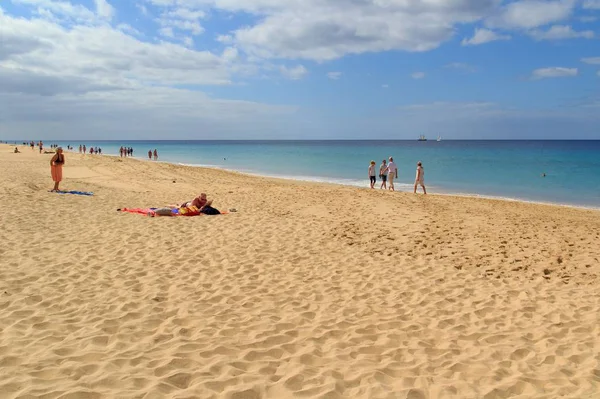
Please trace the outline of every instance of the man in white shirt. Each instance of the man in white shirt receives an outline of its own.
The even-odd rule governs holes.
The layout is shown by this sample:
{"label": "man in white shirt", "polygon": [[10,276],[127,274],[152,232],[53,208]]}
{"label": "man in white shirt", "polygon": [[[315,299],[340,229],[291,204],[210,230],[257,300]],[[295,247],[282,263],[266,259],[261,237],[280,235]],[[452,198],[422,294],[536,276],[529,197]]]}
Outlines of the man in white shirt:
{"label": "man in white shirt", "polygon": [[396,165],[393,159],[393,157],[389,157],[389,160],[387,168],[387,173],[389,185],[388,188],[393,191],[395,191],[394,186],[394,178],[397,178],[398,174],[397,166]]}

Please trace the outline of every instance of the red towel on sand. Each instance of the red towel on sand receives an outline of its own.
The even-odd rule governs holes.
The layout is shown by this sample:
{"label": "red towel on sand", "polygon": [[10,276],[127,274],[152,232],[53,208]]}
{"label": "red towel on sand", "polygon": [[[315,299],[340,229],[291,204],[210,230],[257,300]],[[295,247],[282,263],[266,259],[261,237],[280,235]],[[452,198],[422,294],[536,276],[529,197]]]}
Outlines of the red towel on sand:
{"label": "red towel on sand", "polygon": [[[152,217],[156,216],[156,214],[154,210],[150,208],[122,208],[121,211],[130,213],[143,215],[146,216],[152,216]],[[172,214],[172,216],[201,216],[205,214],[200,213],[189,213],[187,214]],[[225,211],[224,211],[220,213],[222,214],[226,214],[229,212]]]}
{"label": "red towel on sand", "polygon": [[152,209],[148,208],[122,208],[121,211],[130,213],[139,214],[146,216],[155,216],[155,212]]}

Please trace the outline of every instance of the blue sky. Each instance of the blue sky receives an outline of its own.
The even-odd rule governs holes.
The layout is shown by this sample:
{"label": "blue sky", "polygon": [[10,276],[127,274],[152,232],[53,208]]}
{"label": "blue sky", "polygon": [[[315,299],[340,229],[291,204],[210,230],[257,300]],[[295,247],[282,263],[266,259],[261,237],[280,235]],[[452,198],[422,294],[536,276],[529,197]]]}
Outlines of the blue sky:
{"label": "blue sky", "polygon": [[152,0],[127,1],[103,0],[66,1],[40,0],[6,0],[0,3],[0,82],[1,138],[176,139],[414,138],[420,134],[458,138],[600,138],[600,0],[414,0],[357,0],[346,2],[331,0]]}

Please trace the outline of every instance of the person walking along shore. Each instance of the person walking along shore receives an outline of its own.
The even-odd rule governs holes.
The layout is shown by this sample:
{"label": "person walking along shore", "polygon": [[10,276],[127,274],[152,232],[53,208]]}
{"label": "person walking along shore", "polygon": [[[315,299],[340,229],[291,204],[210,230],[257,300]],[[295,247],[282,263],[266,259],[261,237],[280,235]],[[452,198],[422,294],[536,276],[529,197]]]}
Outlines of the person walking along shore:
{"label": "person walking along shore", "polygon": [[375,172],[376,165],[375,161],[372,160],[370,163],[368,170],[369,177],[370,181],[370,188],[373,190],[376,182],[376,170]]}
{"label": "person walking along shore", "polygon": [[394,184],[394,179],[398,177],[398,171],[397,166],[393,159],[393,157],[389,157],[389,162],[387,168],[387,177],[389,182],[389,186],[388,189],[392,191],[395,191]]}
{"label": "person walking along shore", "polygon": [[422,162],[419,161],[417,164],[416,177],[415,176],[414,191],[415,195],[417,192],[417,186],[420,185],[423,189],[424,194],[427,194],[424,182],[424,170],[422,166]]}
{"label": "person walking along shore", "polygon": [[383,159],[379,169],[379,177],[381,178],[382,182],[380,188],[381,189],[387,189],[387,183],[386,185],[387,179],[387,160]]}

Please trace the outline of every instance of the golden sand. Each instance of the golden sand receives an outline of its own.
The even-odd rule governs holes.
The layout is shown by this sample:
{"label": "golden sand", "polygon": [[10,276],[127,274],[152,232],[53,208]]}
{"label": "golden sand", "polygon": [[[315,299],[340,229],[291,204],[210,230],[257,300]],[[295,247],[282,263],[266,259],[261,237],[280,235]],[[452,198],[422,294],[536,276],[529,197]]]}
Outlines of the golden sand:
{"label": "golden sand", "polygon": [[[483,199],[401,193],[262,178],[227,172],[126,159],[67,153],[61,188],[95,192],[93,197],[53,194],[48,156],[21,146],[21,154],[12,154],[12,147],[1,145],[0,160],[0,398],[428,398],[599,398],[600,390],[600,211]],[[116,208],[159,206],[189,199],[205,190],[218,209],[237,208],[238,212],[220,216],[154,218],[117,212]]]}

